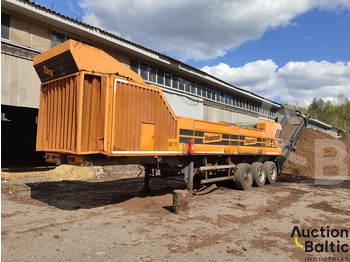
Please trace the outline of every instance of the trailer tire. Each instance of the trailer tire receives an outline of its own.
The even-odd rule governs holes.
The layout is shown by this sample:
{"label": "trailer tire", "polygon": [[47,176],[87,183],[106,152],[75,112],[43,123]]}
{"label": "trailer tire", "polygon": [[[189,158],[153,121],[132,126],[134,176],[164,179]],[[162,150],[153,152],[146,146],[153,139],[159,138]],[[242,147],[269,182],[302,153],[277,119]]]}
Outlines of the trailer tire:
{"label": "trailer tire", "polygon": [[264,164],[260,162],[255,162],[252,164],[253,178],[253,185],[259,187],[261,187],[265,185],[266,179],[266,172]]}
{"label": "trailer tire", "polygon": [[245,163],[241,163],[237,165],[237,166],[235,174],[235,181],[234,183],[236,188],[238,189],[245,190],[249,189],[252,185],[253,181],[253,174],[252,169],[250,165]]}
{"label": "trailer tire", "polygon": [[275,163],[271,161],[266,161],[264,164],[266,172],[266,181],[270,184],[274,184],[276,182],[277,178],[277,167]]}

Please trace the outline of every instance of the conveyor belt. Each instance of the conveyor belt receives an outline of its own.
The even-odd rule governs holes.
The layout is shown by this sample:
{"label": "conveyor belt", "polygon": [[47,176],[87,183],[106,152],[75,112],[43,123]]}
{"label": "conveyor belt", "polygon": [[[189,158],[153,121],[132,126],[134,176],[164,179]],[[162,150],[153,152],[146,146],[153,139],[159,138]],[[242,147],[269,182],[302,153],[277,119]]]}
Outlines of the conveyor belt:
{"label": "conveyor belt", "polygon": [[299,127],[300,125],[304,120],[305,119],[301,116],[294,115],[296,116],[290,116],[285,118],[283,122],[281,122],[282,129],[283,131],[282,132],[283,146],[291,145],[290,144],[291,140],[293,136]]}
{"label": "conveyor belt", "polygon": [[298,141],[302,132],[306,126],[309,119],[311,115],[306,115],[302,113],[292,109],[282,108],[278,113],[283,117],[280,123],[282,127],[282,131],[283,147],[282,155],[279,159],[279,163],[280,168],[289,156],[292,151],[296,151],[297,147]]}

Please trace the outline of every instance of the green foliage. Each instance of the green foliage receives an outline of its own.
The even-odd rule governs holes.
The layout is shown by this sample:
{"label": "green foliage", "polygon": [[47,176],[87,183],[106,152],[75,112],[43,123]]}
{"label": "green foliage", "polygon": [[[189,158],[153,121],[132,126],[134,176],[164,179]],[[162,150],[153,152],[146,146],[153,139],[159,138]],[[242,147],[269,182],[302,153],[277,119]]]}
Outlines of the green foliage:
{"label": "green foliage", "polygon": [[341,129],[345,130],[347,132],[342,136],[345,137],[350,138],[350,103],[349,99],[342,94],[340,94],[336,101],[332,101],[328,100],[326,101],[321,98],[314,98],[309,106],[305,107],[301,106],[294,106],[294,108],[300,111],[310,114],[315,118],[330,125],[334,126]]}

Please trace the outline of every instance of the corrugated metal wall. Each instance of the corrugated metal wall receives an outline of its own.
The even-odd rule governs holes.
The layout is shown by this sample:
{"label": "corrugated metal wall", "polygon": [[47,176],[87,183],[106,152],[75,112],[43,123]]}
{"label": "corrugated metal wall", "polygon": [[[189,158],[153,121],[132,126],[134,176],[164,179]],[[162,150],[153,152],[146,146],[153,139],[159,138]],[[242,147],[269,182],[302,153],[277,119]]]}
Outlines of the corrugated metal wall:
{"label": "corrugated metal wall", "polygon": [[232,111],[228,111],[224,109],[206,105],[204,105],[203,112],[203,119],[207,121],[218,122],[223,121],[231,123],[240,122],[256,122],[259,118],[259,116],[252,116],[247,113],[242,111],[238,113],[239,109],[237,109],[237,112]]}
{"label": "corrugated metal wall", "polygon": [[103,151],[104,133],[105,109],[106,91],[106,77],[97,76],[91,75],[86,74],[84,78],[83,97],[82,127],[82,151]]}
{"label": "corrugated metal wall", "polygon": [[61,150],[67,150],[72,151],[76,150],[76,135],[77,113],[77,75],[58,80],[44,85],[43,88],[41,107],[42,112],[40,112],[40,124],[37,141],[38,149]]}
{"label": "corrugated metal wall", "polygon": [[173,110],[177,117],[178,116],[179,116],[191,118],[203,120],[203,100],[204,99],[195,97],[189,98],[190,96],[179,94],[174,93],[176,92],[171,92],[167,90],[162,90],[166,98]]}
{"label": "corrugated metal wall", "polygon": [[112,151],[140,151],[141,149],[142,124],[155,124],[154,133],[155,131],[154,148],[155,151],[161,151],[168,150],[168,138],[176,138],[176,121],[164,100],[158,91],[124,83],[117,83],[115,95],[115,110],[113,115],[114,125],[114,129]]}

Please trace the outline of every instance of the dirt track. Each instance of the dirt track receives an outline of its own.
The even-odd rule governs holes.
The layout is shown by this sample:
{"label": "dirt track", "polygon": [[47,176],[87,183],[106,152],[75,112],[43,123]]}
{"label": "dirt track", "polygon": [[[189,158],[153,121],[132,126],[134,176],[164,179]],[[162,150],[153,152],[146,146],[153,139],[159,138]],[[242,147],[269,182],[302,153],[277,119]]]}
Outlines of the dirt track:
{"label": "dirt track", "polygon": [[[305,257],[336,257],[350,260],[350,253],[305,253],[303,249],[296,245],[291,235],[294,226],[311,229],[329,226],[336,229],[346,229],[350,231],[350,177],[343,181],[336,180],[337,176],[331,176],[322,180],[323,184],[316,184],[311,171],[305,171],[302,165],[287,163],[287,173],[279,177],[278,183],[245,191],[234,190],[232,183],[217,184],[197,191],[188,214],[179,216],[171,212],[173,189],[186,187],[181,177],[169,179],[154,178],[151,182],[152,194],[139,193],[144,183],[142,178],[137,178],[138,172],[137,168],[119,169],[107,169],[98,177],[83,181],[47,181],[51,178],[44,176],[49,174],[2,180],[2,261],[9,261],[250,261],[305,261]],[[340,240],[350,245],[350,238]],[[300,243],[309,239],[299,238]],[[8,177],[5,171],[1,176]],[[302,139],[300,147],[305,146]],[[321,243],[321,238],[314,241]]]}

